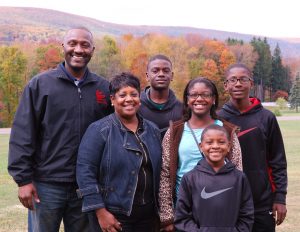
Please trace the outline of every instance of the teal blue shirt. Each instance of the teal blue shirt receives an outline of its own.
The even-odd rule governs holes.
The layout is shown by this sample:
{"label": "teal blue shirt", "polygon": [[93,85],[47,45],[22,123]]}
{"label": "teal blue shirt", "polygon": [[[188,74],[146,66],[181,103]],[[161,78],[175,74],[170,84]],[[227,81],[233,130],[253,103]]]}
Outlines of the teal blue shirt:
{"label": "teal blue shirt", "polygon": [[[178,167],[176,177],[176,196],[178,193],[179,189],[179,185],[181,181],[183,175],[194,168],[197,164],[203,157],[199,150],[191,132],[191,129],[188,127],[186,121],[184,124],[184,128],[181,140],[179,146],[179,150],[178,152],[179,156],[178,163]],[[200,143],[201,135],[204,129],[205,128],[201,128],[199,129],[193,129],[195,135],[198,142],[199,145]],[[218,125],[223,126],[223,123],[219,120],[215,120],[214,124]]]}

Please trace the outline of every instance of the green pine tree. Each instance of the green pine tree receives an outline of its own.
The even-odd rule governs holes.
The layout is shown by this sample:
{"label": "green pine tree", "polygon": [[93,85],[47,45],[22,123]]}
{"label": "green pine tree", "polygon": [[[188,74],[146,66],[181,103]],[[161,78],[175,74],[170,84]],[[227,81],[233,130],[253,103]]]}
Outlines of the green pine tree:
{"label": "green pine tree", "polygon": [[298,107],[300,107],[300,76],[299,72],[298,72],[295,80],[291,89],[289,98],[289,102],[290,104],[292,109],[296,109],[296,112],[298,112]]}
{"label": "green pine tree", "polygon": [[251,42],[252,47],[253,46],[259,57],[257,60],[253,70],[254,78],[254,82],[257,90],[260,89],[263,91],[258,91],[256,92],[256,96],[258,96],[263,102],[265,99],[265,94],[264,96],[265,91],[270,89],[271,82],[272,66],[272,58],[269,44],[268,43],[266,38],[265,37],[262,41],[259,37],[258,39],[254,37]]}

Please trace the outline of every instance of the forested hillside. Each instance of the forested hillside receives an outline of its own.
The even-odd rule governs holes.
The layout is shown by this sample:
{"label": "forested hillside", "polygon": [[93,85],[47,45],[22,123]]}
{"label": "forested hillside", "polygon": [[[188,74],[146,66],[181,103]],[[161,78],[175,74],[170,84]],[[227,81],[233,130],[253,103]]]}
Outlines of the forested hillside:
{"label": "forested hillside", "polygon": [[236,62],[243,62],[253,71],[255,85],[252,94],[264,101],[273,101],[280,97],[288,99],[293,82],[300,71],[300,52],[298,39],[277,40],[260,36],[245,35],[234,33],[191,28],[175,27],[126,26],[102,22],[97,20],[50,10],[31,8],[20,8],[0,7],[0,127],[10,127],[18,102],[19,98],[26,83],[36,74],[55,67],[63,58],[61,43],[61,39],[68,28],[81,25],[85,26],[93,32],[96,50],[89,66],[92,71],[109,79],[114,75],[122,71],[129,71],[139,77],[143,87],[147,85],[145,77],[146,67],[149,57],[155,54],[160,53],[167,55],[173,63],[174,79],[172,83],[172,88],[180,100],[185,85],[189,80],[198,76],[204,76],[214,81],[218,88],[221,98],[221,104],[228,98],[223,88],[224,72],[229,65]]}

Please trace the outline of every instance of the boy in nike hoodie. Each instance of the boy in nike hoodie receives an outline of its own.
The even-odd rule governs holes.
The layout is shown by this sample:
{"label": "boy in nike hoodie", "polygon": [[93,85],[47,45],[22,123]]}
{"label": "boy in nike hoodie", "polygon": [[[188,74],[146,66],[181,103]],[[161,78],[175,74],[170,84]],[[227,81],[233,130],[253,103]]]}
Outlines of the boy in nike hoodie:
{"label": "boy in nike hoodie", "polygon": [[238,136],[242,151],[243,163],[243,169],[249,181],[253,196],[254,208],[255,208],[253,232],[271,232],[275,231],[275,224],[280,225],[283,221],[286,215],[287,174],[287,167],[285,151],[281,132],[278,123],[274,114],[263,107],[259,99],[249,97],[250,90],[253,85],[252,73],[248,67],[243,64],[237,63],[228,67],[225,73],[225,78],[224,86],[230,95],[230,99],[219,112],[220,117],[240,127],[240,132]]}
{"label": "boy in nike hoodie", "polygon": [[213,124],[204,129],[201,138],[200,148],[205,157],[198,164],[193,170],[185,174],[182,179],[179,190],[178,199],[176,204],[175,219],[174,223],[175,227],[178,231],[191,232],[235,232],[240,231],[247,232],[251,232],[254,217],[253,215],[254,211],[250,187],[247,179],[244,173],[236,169],[234,165],[229,161],[225,159],[231,147],[229,134],[224,127]]}

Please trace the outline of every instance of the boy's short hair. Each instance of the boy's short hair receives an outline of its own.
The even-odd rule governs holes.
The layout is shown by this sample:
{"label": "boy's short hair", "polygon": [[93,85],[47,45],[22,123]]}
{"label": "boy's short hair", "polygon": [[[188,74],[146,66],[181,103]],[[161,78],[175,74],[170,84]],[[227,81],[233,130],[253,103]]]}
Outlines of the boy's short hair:
{"label": "boy's short hair", "polygon": [[229,140],[227,141],[230,141],[230,136],[227,130],[222,126],[216,124],[212,124],[208,126],[203,130],[203,131],[201,135],[201,141],[203,140],[206,133],[210,130],[217,130],[222,132],[227,136],[225,137]]}
{"label": "boy's short hair", "polygon": [[242,68],[246,70],[251,78],[253,78],[253,74],[249,67],[242,63],[235,63],[231,65],[225,70],[225,77],[226,79],[231,69],[236,68]]}
{"label": "boy's short hair", "polygon": [[166,56],[162,54],[159,54],[155,55],[151,57],[150,58],[147,65],[147,71],[151,62],[158,59],[160,60],[164,60],[170,63],[170,64],[172,68],[172,63],[170,59]]}

